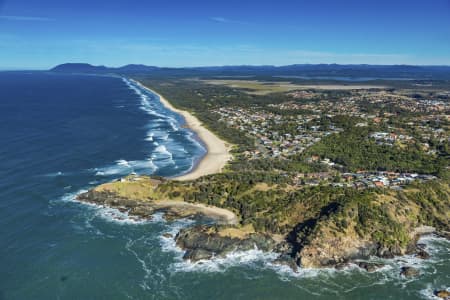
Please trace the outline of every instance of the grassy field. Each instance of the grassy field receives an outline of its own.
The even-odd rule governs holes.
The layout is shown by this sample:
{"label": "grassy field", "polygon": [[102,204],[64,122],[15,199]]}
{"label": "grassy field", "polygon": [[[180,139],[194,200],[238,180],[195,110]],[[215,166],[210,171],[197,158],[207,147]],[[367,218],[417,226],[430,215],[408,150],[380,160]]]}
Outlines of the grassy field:
{"label": "grassy field", "polygon": [[289,91],[307,89],[334,90],[346,90],[359,89],[382,88],[386,88],[383,86],[368,85],[342,84],[312,84],[304,85],[294,84],[290,82],[284,81],[275,81],[271,82],[269,81],[247,80],[231,80],[200,80],[207,84],[218,85],[222,85],[227,86],[232,88],[243,89],[246,93],[254,95],[264,95],[272,93],[289,92]]}
{"label": "grassy field", "polygon": [[161,194],[154,192],[160,181],[150,179],[149,177],[142,176],[141,178],[133,176],[128,176],[121,181],[117,181],[103,184],[96,187],[93,191],[100,192],[110,192],[115,194],[120,197],[136,200],[150,200],[159,199],[160,195]]}

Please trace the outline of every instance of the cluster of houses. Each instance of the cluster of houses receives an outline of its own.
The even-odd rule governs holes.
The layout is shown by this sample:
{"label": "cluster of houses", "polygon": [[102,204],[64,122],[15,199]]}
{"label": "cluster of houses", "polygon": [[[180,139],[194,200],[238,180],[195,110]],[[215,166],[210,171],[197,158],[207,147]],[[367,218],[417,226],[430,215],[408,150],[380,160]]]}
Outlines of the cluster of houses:
{"label": "cluster of houses", "polygon": [[[410,96],[401,94],[394,93],[384,90],[353,90],[349,96],[342,97],[337,101],[331,101],[327,98],[327,94],[315,91],[295,91],[287,94],[296,100],[274,105],[273,106],[283,110],[308,110],[316,113],[341,114],[364,118],[385,118],[392,115],[386,112],[382,115],[378,116],[365,114],[365,109],[360,105],[367,106],[367,102],[376,106],[374,107],[396,107],[402,110],[417,113],[439,113],[448,115],[450,111],[450,102],[432,98],[428,99],[416,99]],[[313,102],[303,101],[299,102],[298,100],[310,100],[317,99]]]}
{"label": "cluster of houses", "polygon": [[332,116],[338,114],[344,114],[354,116],[360,116],[361,112],[359,108],[354,100],[342,99],[342,101],[337,102],[326,100],[318,100],[313,102],[301,103],[290,101],[278,104],[271,104],[268,106],[283,110],[291,110],[289,111],[299,110],[308,111],[314,114],[322,114],[326,113]]}
{"label": "cluster of houses", "polygon": [[437,113],[448,112],[450,109],[450,103],[447,101],[443,101],[439,99],[433,99],[430,95],[430,99],[417,99],[412,96],[408,95],[398,94],[386,91],[362,91],[358,92],[354,91],[354,96],[350,97],[350,99],[359,100],[364,100],[370,103],[374,104],[378,104],[380,106],[390,106],[394,105],[399,108],[403,110],[411,112],[430,113]]}
{"label": "cluster of houses", "polygon": [[344,182],[351,183],[356,187],[362,188],[379,187],[389,187],[393,188],[400,187],[404,185],[408,184],[416,180],[422,180],[420,181],[436,179],[436,177],[432,175],[412,173],[401,173],[385,171],[375,172],[369,172],[361,171],[354,173],[343,173],[341,176]]}
{"label": "cluster of houses", "polygon": [[286,157],[300,153],[307,148],[321,140],[325,136],[342,130],[329,125],[326,129],[322,128],[314,122],[315,118],[319,118],[319,115],[315,116],[306,116],[302,115],[292,116],[284,116],[264,111],[260,109],[226,108],[222,107],[214,111],[219,114],[221,120],[227,123],[227,125],[245,132],[256,139],[257,145],[256,150],[245,151],[244,154],[247,158],[252,159],[268,157]]}
{"label": "cluster of houses", "polygon": [[370,134],[370,137],[374,139],[377,143],[378,144],[383,144],[392,146],[396,141],[409,142],[413,141],[414,140],[411,136],[403,134],[399,134],[392,132],[375,132]]}
{"label": "cluster of houses", "polygon": [[[244,132],[256,140],[256,146],[254,150],[245,151],[243,154],[249,159],[276,157],[287,158],[292,155],[298,154],[321,140],[325,136],[343,131],[332,124],[325,125],[320,122],[322,116],[332,117],[338,115],[345,115],[362,119],[356,127],[364,127],[375,124],[386,123],[380,128],[386,128],[379,131],[370,133],[368,138],[375,140],[377,144],[391,146],[418,143],[430,154],[437,154],[429,142],[432,140],[441,142],[450,141],[450,106],[447,102],[435,100],[419,100],[405,95],[395,94],[385,91],[361,90],[363,91],[352,91],[350,96],[341,97],[339,101],[325,99],[323,94],[312,91],[295,91],[287,94],[296,100],[267,105],[282,111],[290,111],[286,114],[272,109],[265,110],[258,107],[222,107],[214,110],[227,125]],[[423,181],[435,179],[435,176],[421,174],[389,172],[375,172],[361,171],[353,173],[342,173],[343,167],[326,158],[314,156],[307,160],[325,165],[329,171],[325,172],[303,173],[289,173],[295,185],[329,185],[341,187],[351,187],[359,189],[382,187],[398,189],[416,180]],[[368,102],[374,104],[373,108],[393,106],[412,112],[431,112],[426,114],[412,114],[402,126],[386,126],[397,116],[391,111],[373,109],[369,112],[366,108]],[[302,100],[315,99],[312,101],[302,101]]]}
{"label": "cluster of houses", "polygon": [[[436,150],[430,149],[430,145],[427,141],[433,139],[439,142],[450,141],[450,102],[437,99],[416,99],[406,95],[396,94],[386,91],[364,90],[358,91],[351,91],[351,95],[340,98],[339,101],[333,101],[321,98],[322,94],[316,94],[316,100],[312,101],[307,100],[314,93],[308,92],[308,97],[302,98],[303,93],[296,93],[294,98],[301,98],[306,101],[289,101],[282,103],[268,105],[277,109],[293,111],[298,110],[311,112],[307,115],[317,118],[321,115],[326,115],[330,117],[337,115],[345,115],[362,119],[363,121],[356,124],[357,127],[368,127],[369,123],[378,124],[385,123],[396,116],[395,113],[382,110],[383,107],[396,107],[414,113],[422,113],[415,116],[412,115],[409,122],[404,124],[409,130],[414,132],[416,137],[420,140],[423,149],[432,155],[436,154]],[[391,146],[398,141],[402,144],[410,144],[418,141],[401,128],[393,128],[389,127],[389,132],[375,132],[370,135],[378,144],[389,145]],[[369,113],[366,109],[368,102],[381,109],[378,112],[373,110]],[[440,125],[436,127],[436,122]],[[288,94],[293,96],[293,93]],[[311,130],[315,129],[310,127]]]}
{"label": "cluster of houses", "polygon": [[[419,118],[407,124],[408,125],[415,128],[421,135],[422,139],[429,139],[433,138],[438,140],[441,142],[450,138],[448,133],[450,129],[450,114],[448,115],[431,115]],[[430,122],[431,123],[439,124],[439,126],[430,126]]]}
{"label": "cluster of houses", "polygon": [[419,100],[417,104],[417,105],[421,111],[438,113],[447,111],[447,113],[450,109],[450,103],[442,101],[436,100]]}
{"label": "cluster of houses", "polygon": [[304,185],[330,185],[338,187],[350,187],[360,189],[381,187],[388,187],[392,189],[400,189],[405,185],[409,184],[416,180],[423,181],[436,179],[436,176],[431,175],[412,173],[401,173],[384,171],[376,172],[359,171],[355,173],[340,173],[336,171],[331,172],[301,173],[296,174],[292,177],[294,184],[299,186]]}
{"label": "cluster of houses", "polygon": [[318,93],[314,91],[297,90],[299,91],[294,91],[287,94],[289,96],[296,99],[311,99],[319,95],[318,94]]}

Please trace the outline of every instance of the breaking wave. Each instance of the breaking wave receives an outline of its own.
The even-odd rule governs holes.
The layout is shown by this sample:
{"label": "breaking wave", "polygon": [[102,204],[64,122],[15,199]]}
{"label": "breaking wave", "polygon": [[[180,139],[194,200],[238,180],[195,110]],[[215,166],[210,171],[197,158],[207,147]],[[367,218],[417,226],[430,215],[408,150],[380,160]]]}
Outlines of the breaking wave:
{"label": "breaking wave", "polygon": [[[152,219],[149,220],[140,218],[129,214],[125,211],[121,211],[117,209],[97,204],[79,201],[75,198],[79,195],[88,191],[87,189],[81,189],[75,192],[65,193],[58,201],[65,202],[70,202],[82,205],[88,207],[93,214],[90,218],[90,220],[97,217],[107,221],[112,222],[123,225],[124,224],[130,224],[134,225],[139,224],[144,224],[150,222],[159,222],[162,218],[156,215],[156,219]],[[87,227],[91,227],[90,225]]]}
{"label": "breaking wave", "polygon": [[116,161],[115,164],[109,166],[98,168],[92,169],[95,173],[96,176],[104,176],[123,175],[127,175],[133,172],[140,174],[154,173],[158,168],[150,157],[147,159],[143,160],[129,161],[121,159]]}

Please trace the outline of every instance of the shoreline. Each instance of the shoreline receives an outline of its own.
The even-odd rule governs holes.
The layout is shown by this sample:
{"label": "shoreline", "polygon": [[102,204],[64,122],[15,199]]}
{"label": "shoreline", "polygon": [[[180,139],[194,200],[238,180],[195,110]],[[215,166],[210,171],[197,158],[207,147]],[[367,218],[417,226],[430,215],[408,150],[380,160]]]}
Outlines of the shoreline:
{"label": "shoreline", "polygon": [[190,203],[182,201],[170,200],[159,200],[154,202],[155,207],[158,209],[175,209],[177,208],[189,210],[190,209],[196,211],[201,214],[207,217],[217,220],[219,224],[237,225],[238,221],[238,218],[235,213],[229,210],[213,206],[209,206],[201,203]]}
{"label": "shoreline", "polygon": [[112,202],[105,195],[94,190],[84,191],[75,196],[75,200],[79,202],[100,207],[108,207],[125,213],[134,220],[147,220],[152,218],[155,213],[159,212],[163,212],[165,216],[169,216],[169,218],[178,219],[200,215],[215,220],[216,224],[227,225],[237,225],[239,220],[237,215],[230,210],[213,206],[206,205],[201,203],[191,203],[175,200],[162,200],[138,202],[138,205],[132,207],[127,205],[127,201],[138,201],[132,199],[123,199]]}
{"label": "shoreline", "polygon": [[231,145],[218,137],[208,129],[203,126],[202,122],[189,112],[187,111],[175,108],[168,100],[158,93],[136,80],[131,79],[143,88],[158,96],[160,101],[164,107],[174,112],[179,114],[183,117],[188,128],[192,130],[206,147],[206,154],[193,166],[191,170],[184,174],[169,179],[183,181],[193,180],[206,175],[220,173],[228,162],[232,157],[230,153]]}

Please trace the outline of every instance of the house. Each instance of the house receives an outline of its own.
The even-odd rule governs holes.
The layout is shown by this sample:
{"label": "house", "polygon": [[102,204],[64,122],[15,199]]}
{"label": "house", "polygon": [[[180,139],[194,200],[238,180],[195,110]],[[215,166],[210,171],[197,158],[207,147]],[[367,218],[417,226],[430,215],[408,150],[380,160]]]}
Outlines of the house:
{"label": "house", "polygon": [[377,180],[372,183],[377,187],[384,187],[385,185],[383,181]]}

